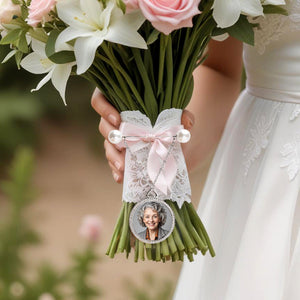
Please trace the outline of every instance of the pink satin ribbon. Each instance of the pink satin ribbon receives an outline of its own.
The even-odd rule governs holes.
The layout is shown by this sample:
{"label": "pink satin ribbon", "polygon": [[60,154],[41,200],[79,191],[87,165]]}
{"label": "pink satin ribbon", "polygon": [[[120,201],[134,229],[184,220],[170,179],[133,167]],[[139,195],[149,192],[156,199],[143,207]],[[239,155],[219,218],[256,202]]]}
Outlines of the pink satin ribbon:
{"label": "pink satin ribbon", "polygon": [[[152,144],[149,153],[147,163],[147,172],[152,182],[154,182],[158,174],[159,174],[154,186],[166,195],[168,194],[168,188],[171,192],[171,186],[177,172],[177,161],[171,153],[168,154],[169,148],[173,141],[173,136],[175,136],[179,130],[184,127],[181,125],[173,126],[167,129],[156,130],[155,128],[143,127],[137,126],[126,122],[122,122],[119,129],[121,131],[122,135],[126,137],[126,142],[131,151],[134,152],[148,146],[150,142]],[[163,160],[167,159],[163,168],[159,175],[160,168],[163,166]]]}

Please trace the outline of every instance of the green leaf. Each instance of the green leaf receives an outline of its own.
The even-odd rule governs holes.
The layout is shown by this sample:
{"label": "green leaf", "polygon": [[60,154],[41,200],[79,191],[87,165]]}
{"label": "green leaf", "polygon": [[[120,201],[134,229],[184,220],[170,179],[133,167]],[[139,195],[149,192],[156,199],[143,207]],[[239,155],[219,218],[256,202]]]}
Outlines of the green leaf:
{"label": "green leaf", "polygon": [[75,56],[73,51],[62,51],[55,53],[49,57],[48,58],[53,62],[56,64],[64,64],[72,62],[76,61],[75,60]]}
{"label": "green leaf", "polygon": [[30,28],[29,31],[29,33],[31,37],[44,43],[47,43],[48,39],[48,36],[44,30],[45,29],[39,28],[34,28],[36,29]]}
{"label": "green leaf", "polygon": [[154,29],[149,36],[148,35],[147,42],[146,40],[148,46],[155,42],[158,38],[160,33],[158,30]]}
{"label": "green leaf", "polygon": [[22,27],[17,29],[15,29],[9,32],[5,37],[1,39],[0,44],[2,45],[9,44],[13,44],[18,41],[23,31]]}
{"label": "green leaf", "polygon": [[120,8],[125,15],[126,12],[126,7],[125,3],[121,0],[117,0],[117,6],[120,7]]}
{"label": "green leaf", "polygon": [[16,45],[18,49],[19,50],[24,53],[28,53],[29,48],[28,47],[26,37],[26,33],[24,30],[21,34],[21,35]]}
{"label": "green leaf", "polygon": [[22,68],[20,67],[20,63],[23,57],[23,53],[20,51],[18,51],[17,53],[16,51],[15,58],[18,69]]}
{"label": "green leaf", "polygon": [[223,34],[227,32],[226,28],[220,28],[216,27],[212,32],[212,36],[218,36]]}
{"label": "green leaf", "polygon": [[75,61],[75,56],[73,51],[65,51],[55,52],[55,45],[58,35],[59,37],[60,31],[56,30],[52,30],[50,34],[47,41],[45,49],[46,54],[49,59],[53,62],[57,64],[62,64],[69,63]]}
{"label": "green leaf", "polygon": [[233,37],[244,42],[245,43],[252,45],[254,45],[254,35],[253,26],[248,20],[246,16],[242,15],[241,15],[239,19],[233,26],[226,28],[226,31]]}
{"label": "green leaf", "polygon": [[288,14],[287,10],[282,7],[275,5],[265,5],[264,4],[263,9],[264,14],[275,14],[288,15]]}
{"label": "green leaf", "polygon": [[54,30],[49,34],[45,49],[46,54],[49,59],[55,52],[55,44],[58,37],[60,33],[60,31],[56,30]]}

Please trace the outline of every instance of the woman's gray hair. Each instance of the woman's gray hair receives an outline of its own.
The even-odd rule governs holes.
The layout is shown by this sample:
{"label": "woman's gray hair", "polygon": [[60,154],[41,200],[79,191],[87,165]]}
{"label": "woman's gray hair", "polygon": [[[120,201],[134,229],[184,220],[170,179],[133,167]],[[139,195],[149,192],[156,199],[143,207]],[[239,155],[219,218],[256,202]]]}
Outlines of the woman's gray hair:
{"label": "woman's gray hair", "polygon": [[146,227],[146,226],[143,221],[145,209],[149,208],[156,211],[157,211],[158,214],[160,219],[160,226],[164,225],[166,221],[167,217],[167,214],[165,208],[160,204],[156,202],[148,202],[143,205],[140,211],[140,214],[138,218],[139,222],[141,226]]}

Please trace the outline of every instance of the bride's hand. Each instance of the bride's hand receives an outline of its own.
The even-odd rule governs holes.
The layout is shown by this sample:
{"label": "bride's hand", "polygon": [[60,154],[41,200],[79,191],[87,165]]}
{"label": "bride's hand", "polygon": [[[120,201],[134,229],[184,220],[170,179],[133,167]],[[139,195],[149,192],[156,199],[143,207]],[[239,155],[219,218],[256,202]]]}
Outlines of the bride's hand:
{"label": "bride's hand", "polygon": [[[108,141],[108,135],[111,130],[118,129],[121,122],[120,114],[118,112],[106,99],[101,93],[99,89],[95,89],[91,100],[91,104],[94,109],[101,117],[99,126],[99,130],[105,139],[104,144],[105,151],[109,166],[110,166],[114,180],[119,183],[122,183],[123,179],[124,168],[125,154],[125,149],[119,149]],[[186,129],[190,130],[193,126],[194,122],[194,117],[192,113],[186,110],[182,113],[182,123]],[[188,161],[187,163],[188,167],[189,165]]]}

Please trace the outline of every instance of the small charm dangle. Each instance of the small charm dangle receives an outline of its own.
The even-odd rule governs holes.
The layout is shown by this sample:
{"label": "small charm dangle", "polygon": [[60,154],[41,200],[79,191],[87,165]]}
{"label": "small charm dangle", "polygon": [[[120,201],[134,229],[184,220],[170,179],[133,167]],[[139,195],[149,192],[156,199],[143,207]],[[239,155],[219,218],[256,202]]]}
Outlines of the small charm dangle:
{"label": "small charm dangle", "polygon": [[139,240],[143,242],[148,244],[152,244],[159,243],[168,238],[173,231],[175,224],[175,217],[173,212],[169,205],[163,201],[157,199],[157,195],[154,190],[150,190],[147,195],[146,199],[142,201],[137,203],[131,211],[129,223],[132,234]]}
{"label": "small charm dangle", "polygon": [[109,132],[108,138],[109,142],[113,144],[117,144],[121,142],[123,137],[122,134],[119,130],[113,130]]}
{"label": "small charm dangle", "polygon": [[190,140],[191,136],[190,132],[188,130],[184,129],[180,129],[177,133],[177,141],[180,143],[186,143]]}

